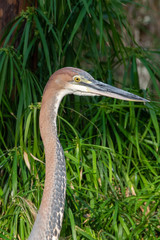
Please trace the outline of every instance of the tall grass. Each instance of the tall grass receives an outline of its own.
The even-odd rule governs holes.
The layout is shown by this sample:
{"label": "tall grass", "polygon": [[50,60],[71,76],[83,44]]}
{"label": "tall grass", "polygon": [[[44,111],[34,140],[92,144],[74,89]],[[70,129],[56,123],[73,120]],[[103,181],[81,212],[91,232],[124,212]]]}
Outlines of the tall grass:
{"label": "tall grass", "polygon": [[[160,232],[159,222],[160,214],[159,204],[160,194],[160,180],[159,176],[160,158],[159,154],[160,136],[159,124],[160,120],[159,99],[160,93],[158,84],[160,73],[158,64],[155,59],[160,52],[141,49],[135,42],[123,9],[123,1],[58,1],[44,1],[38,0],[38,9],[33,6],[29,7],[7,26],[1,41],[0,58],[0,143],[1,175],[0,200],[1,204],[0,239],[27,239],[31,230],[37,211],[40,205],[44,185],[45,171],[45,156],[42,142],[40,137],[38,121],[42,91],[50,75],[59,68],[65,66],[71,66],[80,67],[89,72],[97,79],[111,84],[122,86],[127,90],[155,101],[146,104],[134,103],[100,97],[93,98],[68,96],[64,98],[60,107],[57,121],[59,137],[65,153],[67,170],[67,196],[62,230],[61,235],[62,239],[157,239]],[[140,91],[139,86],[139,78],[137,60],[138,58],[146,69],[150,77],[150,89]],[[117,69],[121,69],[121,82],[118,82]],[[129,4],[130,0],[124,3]]]}

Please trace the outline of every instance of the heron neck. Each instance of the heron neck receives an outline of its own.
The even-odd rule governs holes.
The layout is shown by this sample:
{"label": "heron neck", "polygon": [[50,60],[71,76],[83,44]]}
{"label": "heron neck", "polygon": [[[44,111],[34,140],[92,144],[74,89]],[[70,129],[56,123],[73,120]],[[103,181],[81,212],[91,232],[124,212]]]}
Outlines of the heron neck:
{"label": "heron neck", "polygon": [[65,201],[66,187],[66,171],[65,160],[63,150],[59,141],[57,134],[56,118],[59,105],[62,98],[65,94],[53,94],[53,90],[51,95],[50,91],[47,95],[47,92],[43,95],[41,111],[40,112],[40,130],[45,150],[46,164],[46,169],[45,184],[41,204],[30,236],[28,240],[45,240],[49,239],[54,240],[58,240],[62,224],[64,208]]}

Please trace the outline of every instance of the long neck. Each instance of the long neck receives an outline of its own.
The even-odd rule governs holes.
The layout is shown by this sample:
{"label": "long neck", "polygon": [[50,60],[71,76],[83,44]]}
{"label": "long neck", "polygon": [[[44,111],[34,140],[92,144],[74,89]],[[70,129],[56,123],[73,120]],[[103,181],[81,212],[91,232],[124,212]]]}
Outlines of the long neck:
{"label": "long neck", "polygon": [[44,94],[42,104],[40,115],[40,127],[41,135],[43,142],[45,150],[46,162],[46,170],[45,183],[43,195],[42,200],[39,211],[30,236],[28,240],[58,240],[62,224],[64,208],[65,201],[66,187],[66,169],[64,155],[63,150],[59,141],[57,134],[56,118],[59,105],[62,98],[65,94],[60,93],[55,95],[54,96],[53,92]]}

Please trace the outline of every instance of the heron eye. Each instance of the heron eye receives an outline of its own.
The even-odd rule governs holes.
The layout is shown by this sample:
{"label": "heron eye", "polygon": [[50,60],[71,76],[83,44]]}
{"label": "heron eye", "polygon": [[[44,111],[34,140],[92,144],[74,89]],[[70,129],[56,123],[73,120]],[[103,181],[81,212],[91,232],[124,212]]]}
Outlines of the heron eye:
{"label": "heron eye", "polygon": [[75,82],[80,82],[81,80],[82,79],[78,76],[75,76],[74,79]]}

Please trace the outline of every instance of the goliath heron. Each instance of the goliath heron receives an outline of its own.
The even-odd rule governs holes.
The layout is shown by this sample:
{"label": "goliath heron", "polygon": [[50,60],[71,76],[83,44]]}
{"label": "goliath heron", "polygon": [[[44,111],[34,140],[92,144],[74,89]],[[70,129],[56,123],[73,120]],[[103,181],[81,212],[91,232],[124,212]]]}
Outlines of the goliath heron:
{"label": "goliath heron", "polygon": [[66,173],[65,160],[63,150],[58,138],[57,133],[56,118],[59,105],[63,97],[68,94],[72,94],[86,96],[105,96],[124,100],[142,102],[146,102],[147,100],[133,94],[101,82],[97,81],[88,73],[78,68],[66,67],[55,72],[50,78],[44,90],[40,115],[40,130],[45,150],[46,162],[46,170],[44,191],[40,207],[32,231],[28,240],[57,240],[59,237],[62,224],[65,200],[66,188]]}

